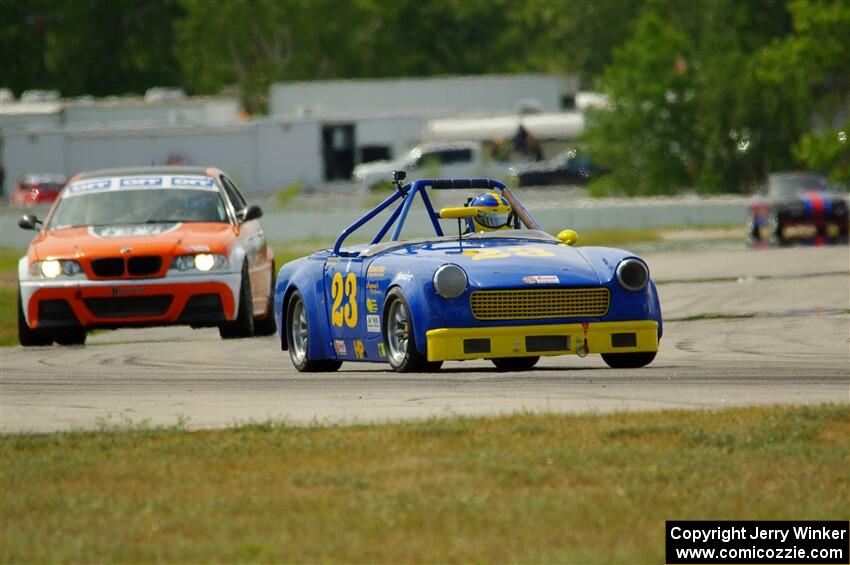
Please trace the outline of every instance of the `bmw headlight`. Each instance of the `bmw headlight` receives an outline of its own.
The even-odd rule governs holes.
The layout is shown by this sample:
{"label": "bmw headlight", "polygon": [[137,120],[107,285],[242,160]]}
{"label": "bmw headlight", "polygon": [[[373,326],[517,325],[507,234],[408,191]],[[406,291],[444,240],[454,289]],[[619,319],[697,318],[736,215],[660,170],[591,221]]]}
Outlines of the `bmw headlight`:
{"label": "bmw headlight", "polygon": [[620,262],[616,270],[616,276],[620,285],[627,290],[634,291],[638,291],[645,288],[649,280],[649,273],[648,268],[644,262],[638,259],[630,258]]}
{"label": "bmw headlight", "polygon": [[229,261],[224,255],[218,254],[200,253],[198,254],[189,254],[177,256],[173,261],[170,270],[175,270],[184,272],[189,271],[199,271],[204,272],[226,270],[229,266]]}
{"label": "bmw headlight", "polygon": [[434,276],[433,280],[436,291],[441,296],[448,299],[456,298],[461,295],[466,291],[468,281],[467,276],[464,270],[458,266],[453,264],[445,264],[438,268]]}
{"label": "bmw headlight", "polygon": [[71,260],[64,260],[49,259],[41,261],[37,261],[32,264],[29,269],[30,276],[36,277],[53,279],[60,278],[72,278],[76,277],[80,278],[85,276],[81,266],[77,261]]}

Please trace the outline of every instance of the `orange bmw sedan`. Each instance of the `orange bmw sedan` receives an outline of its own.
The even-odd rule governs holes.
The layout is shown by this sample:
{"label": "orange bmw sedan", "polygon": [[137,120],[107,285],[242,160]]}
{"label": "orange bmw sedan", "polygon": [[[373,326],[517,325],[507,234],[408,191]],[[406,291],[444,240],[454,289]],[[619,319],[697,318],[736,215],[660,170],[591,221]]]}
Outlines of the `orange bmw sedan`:
{"label": "orange bmw sedan", "polygon": [[213,168],[171,167],[98,170],[72,177],[44,220],[25,214],[19,222],[20,228],[39,231],[19,262],[18,333],[21,346],[84,344],[89,329],[187,324],[193,327],[218,327],[222,339],[274,334],[273,302],[274,260],[258,220],[263,214],[259,206],[249,206],[235,184],[220,170]]}

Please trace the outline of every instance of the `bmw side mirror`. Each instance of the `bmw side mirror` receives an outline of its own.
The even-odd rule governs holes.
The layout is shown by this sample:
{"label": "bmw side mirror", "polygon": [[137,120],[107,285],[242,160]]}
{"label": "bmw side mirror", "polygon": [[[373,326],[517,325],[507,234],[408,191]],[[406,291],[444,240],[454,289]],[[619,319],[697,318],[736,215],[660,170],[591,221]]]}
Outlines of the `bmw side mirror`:
{"label": "bmw side mirror", "polygon": [[35,215],[25,214],[19,219],[18,224],[19,227],[26,230],[37,230],[39,225],[42,223]]}
{"label": "bmw side mirror", "polygon": [[242,222],[245,222],[258,219],[263,216],[263,211],[258,205],[252,205],[247,208]]}

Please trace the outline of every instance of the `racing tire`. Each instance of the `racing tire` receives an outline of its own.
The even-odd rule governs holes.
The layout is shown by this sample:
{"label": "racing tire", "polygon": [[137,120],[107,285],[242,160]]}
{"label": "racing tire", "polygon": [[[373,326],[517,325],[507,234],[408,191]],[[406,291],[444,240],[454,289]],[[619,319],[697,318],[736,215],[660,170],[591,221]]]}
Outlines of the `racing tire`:
{"label": "racing tire", "polygon": [[505,371],[515,371],[528,370],[535,366],[541,357],[538,356],[530,356],[526,357],[520,357],[498,358],[490,359],[497,369]]}
{"label": "racing tire", "polygon": [[252,297],[250,285],[250,280],[248,274],[247,265],[243,265],[240,287],[240,296],[237,316],[235,320],[221,324],[219,327],[220,338],[225,339],[244,338],[251,337],[254,333],[254,321],[252,309]]}
{"label": "racing tire", "polygon": [[296,369],[300,372],[335,372],[343,365],[341,361],[331,359],[319,360],[313,360],[309,359],[308,335],[309,322],[303,299],[299,292],[295,291],[290,298],[287,307],[285,318],[284,327],[290,358]]}
{"label": "racing tire", "polygon": [[746,229],[749,243],[754,245],[761,243],[762,239],[761,235],[761,231],[758,223],[753,216],[748,223]]}
{"label": "racing tire", "polygon": [[269,288],[269,295],[267,305],[267,315],[263,318],[254,320],[254,335],[261,336],[269,336],[275,334],[277,329],[275,320],[274,311],[275,281],[275,265],[272,261]]}
{"label": "racing tire", "polygon": [[612,368],[638,368],[643,367],[651,363],[656,356],[657,352],[636,352],[632,353],[602,353],[601,355],[606,364]]}
{"label": "racing tire", "polygon": [[87,331],[82,328],[73,328],[62,331],[61,333],[55,333],[53,337],[55,342],[60,345],[66,346],[81,345],[85,344],[87,336]]}
{"label": "racing tire", "polygon": [[18,337],[20,345],[25,347],[38,346],[48,346],[53,344],[53,336],[43,330],[29,328],[26,322],[23,312],[20,290],[17,297]]}
{"label": "racing tire", "polygon": [[419,372],[436,372],[442,367],[442,361],[428,361],[426,356],[419,352],[416,345],[415,335],[410,308],[403,292],[398,288],[393,288],[387,295],[382,323],[385,350],[387,354],[387,359],[394,371],[402,373]]}
{"label": "racing tire", "polygon": [[789,242],[785,234],[785,223],[784,219],[781,215],[777,215],[773,221],[772,226],[772,237],[775,244],[779,246],[787,246]]}

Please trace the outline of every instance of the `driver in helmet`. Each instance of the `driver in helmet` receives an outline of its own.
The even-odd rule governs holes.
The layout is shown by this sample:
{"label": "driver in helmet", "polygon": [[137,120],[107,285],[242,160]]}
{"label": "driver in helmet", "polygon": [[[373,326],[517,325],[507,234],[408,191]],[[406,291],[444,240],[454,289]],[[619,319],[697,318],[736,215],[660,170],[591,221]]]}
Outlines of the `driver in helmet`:
{"label": "driver in helmet", "polygon": [[495,192],[485,192],[469,200],[466,206],[479,208],[479,213],[474,217],[467,220],[468,224],[468,230],[470,233],[506,229],[512,229],[514,217],[513,211],[510,205],[502,195]]}

